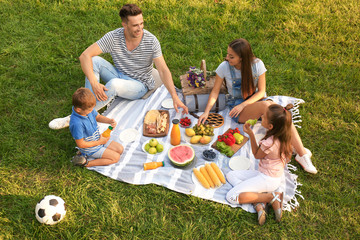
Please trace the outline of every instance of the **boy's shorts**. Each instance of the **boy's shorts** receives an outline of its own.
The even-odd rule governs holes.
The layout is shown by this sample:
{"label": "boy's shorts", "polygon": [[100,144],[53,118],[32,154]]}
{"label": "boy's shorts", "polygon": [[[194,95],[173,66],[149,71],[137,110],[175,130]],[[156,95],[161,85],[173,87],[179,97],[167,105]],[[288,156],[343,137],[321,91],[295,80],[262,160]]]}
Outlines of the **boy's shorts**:
{"label": "boy's shorts", "polygon": [[111,141],[109,140],[105,145],[101,145],[103,146],[96,152],[91,155],[87,155],[87,160],[90,161],[97,159],[103,158],[102,157],[102,156],[104,152],[107,148]]}

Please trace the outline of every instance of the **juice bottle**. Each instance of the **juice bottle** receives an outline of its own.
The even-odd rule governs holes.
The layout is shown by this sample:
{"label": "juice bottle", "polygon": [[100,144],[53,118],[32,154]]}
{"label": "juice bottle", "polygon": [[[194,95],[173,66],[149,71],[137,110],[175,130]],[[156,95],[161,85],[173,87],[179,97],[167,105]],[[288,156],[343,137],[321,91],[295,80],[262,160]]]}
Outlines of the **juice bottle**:
{"label": "juice bottle", "polygon": [[179,121],[178,119],[174,119],[172,120],[173,126],[171,132],[170,139],[170,143],[175,146],[180,144],[181,138],[180,130],[179,125]]}
{"label": "juice bottle", "polygon": [[164,166],[164,161],[160,162],[154,162],[144,163],[144,170],[147,170],[156,169],[156,168]]}
{"label": "juice bottle", "polygon": [[103,137],[110,137],[111,131],[112,133],[113,127],[111,126],[109,126],[108,129],[105,130],[102,134]]}

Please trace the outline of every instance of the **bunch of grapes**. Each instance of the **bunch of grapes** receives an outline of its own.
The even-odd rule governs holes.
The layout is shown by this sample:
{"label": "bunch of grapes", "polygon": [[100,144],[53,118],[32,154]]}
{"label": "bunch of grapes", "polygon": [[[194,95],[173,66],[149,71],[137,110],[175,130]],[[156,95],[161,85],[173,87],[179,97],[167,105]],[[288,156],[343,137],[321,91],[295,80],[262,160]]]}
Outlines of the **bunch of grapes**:
{"label": "bunch of grapes", "polygon": [[213,127],[209,125],[199,124],[201,125],[196,125],[193,127],[193,131],[194,130],[196,135],[203,135],[210,136],[214,136],[213,130],[214,131]]}

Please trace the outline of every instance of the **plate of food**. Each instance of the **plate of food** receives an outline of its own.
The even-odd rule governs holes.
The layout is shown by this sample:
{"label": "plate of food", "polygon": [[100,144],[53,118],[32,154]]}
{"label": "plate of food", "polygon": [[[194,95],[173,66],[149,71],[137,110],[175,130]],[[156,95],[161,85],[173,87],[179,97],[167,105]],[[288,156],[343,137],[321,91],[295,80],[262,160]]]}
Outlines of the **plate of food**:
{"label": "plate of food", "polygon": [[127,142],[129,143],[135,141],[138,137],[140,133],[139,132],[139,131],[133,128],[128,128],[130,129],[126,129],[121,132],[119,138],[122,142]]}
{"label": "plate of food", "polygon": [[229,165],[230,169],[235,170],[246,170],[250,168],[251,164],[250,159],[244,156],[233,156],[229,161]]}
{"label": "plate of food", "polygon": [[163,137],[167,135],[169,131],[170,122],[169,111],[165,110],[151,110],[146,113],[146,114],[144,118],[143,131],[143,135],[149,137]]}
{"label": "plate of food", "polygon": [[163,153],[164,151],[164,143],[154,138],[148,141],[143,143],[142,148],[142,149],[145,153],[154,155]]}
{"label": "plate of food", "polygon": [[209,163],[204,164],[206,165],[202,165],[197,167],[193,169],[192,176],[192,180],[194,183],[196,185],[206,189],[210,189],[211,188],[216,189],[220,187],[224,184],[226,183],[225,177],[223,173],[219,167],[214,163],[209,164]]}

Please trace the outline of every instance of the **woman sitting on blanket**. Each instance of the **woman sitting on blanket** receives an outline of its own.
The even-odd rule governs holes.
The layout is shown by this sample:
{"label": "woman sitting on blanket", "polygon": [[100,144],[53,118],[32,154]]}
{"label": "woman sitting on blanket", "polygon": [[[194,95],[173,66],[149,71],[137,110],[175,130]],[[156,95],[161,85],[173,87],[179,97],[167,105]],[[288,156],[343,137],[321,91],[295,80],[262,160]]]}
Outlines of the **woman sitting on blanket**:
{"label": "woman sitting on blanket", "polygon": [[270,203],[274,209],[276,221],[280,222],[282,215],[282,206],[284,193],[279,192],[275,192],[279,187],[284,174],[284,168],[286,164],[290,160],[292,151],[291,140],[291,131],[292,117],[290,112],[278,104],[269,105],[267,112],[262,117],[262,126],[268,129],[263,139],[257,144],[254,134],[250,127],[250,123],[245,123],[243,127],[244,131],[249,135],[251,143],[251,148],[255,158],[260,159],[258,170],[241,170],[229,172],[226,177],[229,182],[233,187],[227,194],[226,199],[233,204],[238,204],[253,203],[255,208],[258,213],[258,221],[260,225],[264,224],[266,219],[265,204]]}
{"label": "woman sitting on blanket", "polygon": [[[221,63],[216,70],[216,79],[213,89],[210,94],[208,102],[205,111],[200,117],[198,123],[204,123],[208,117],[211,109],[218,97],[222,85],[225,79],[226,86],[229,94],[229,98],[227,103],[231,110],[229,114],[236,122],[243,123],[250,119],[257,119],[266,112],[269,105],[274,103],[270,101],[262,101],[265,96],[266,84],[265,75],[266,69],[263,62],[259,59],[255,57],[247,40],[243,39],[236,39],[229,44],[227,51],[226,61]],[[291,143],[296,152],[295,158],[306,171],[315,174],[318,172],[311,162],[311,153],[309,149],[304,148],[302,141],[293,123],[291,126]]]}

